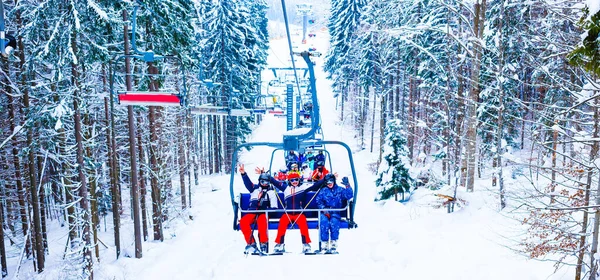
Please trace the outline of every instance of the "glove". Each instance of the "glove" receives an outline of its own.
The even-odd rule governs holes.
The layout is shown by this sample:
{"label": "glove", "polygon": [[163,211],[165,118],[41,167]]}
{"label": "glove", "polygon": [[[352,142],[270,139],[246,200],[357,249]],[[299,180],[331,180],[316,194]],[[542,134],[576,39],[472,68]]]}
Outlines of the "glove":
{"label": "glove", "polygon": [[351,185],[349,183],[348,177],[343,177],[341,183],[346,186],[347,186]]}

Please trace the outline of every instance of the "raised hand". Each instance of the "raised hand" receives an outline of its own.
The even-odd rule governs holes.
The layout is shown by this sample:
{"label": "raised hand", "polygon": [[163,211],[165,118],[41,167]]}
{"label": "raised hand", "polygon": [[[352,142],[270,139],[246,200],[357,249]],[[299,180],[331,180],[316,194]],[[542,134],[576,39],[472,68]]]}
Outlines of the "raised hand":
{"label": "raised hand", "polygon": [[264,167],[262,168],[256,167],[255,170],[256,174],[260,174],[264,173]]}
{"label": "raised hand", "polygon": [[246,173],[245,170],[244,164],[240,164],[239,163],[238,168],[239,171],[242,175]]}
{"label": "raised hand", "polygon": [[348,177],[343,177],[341,183],[346,186],[349,186],[349,182]]}

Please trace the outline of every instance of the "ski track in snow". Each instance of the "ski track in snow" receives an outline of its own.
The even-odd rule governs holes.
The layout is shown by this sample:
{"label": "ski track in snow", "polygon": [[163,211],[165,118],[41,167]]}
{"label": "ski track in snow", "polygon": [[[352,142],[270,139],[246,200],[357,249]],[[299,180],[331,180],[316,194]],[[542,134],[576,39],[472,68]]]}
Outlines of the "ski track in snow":
{"label": "ski track in snow", "polygon": [[[368,148],[360,152],[357,141],[347,123],[340,122],[330,83],[322,69],[324,56],[316,59],[317,84],[324,135],[326,140],[340,140],[352,147],[359,186],[355,219],[359,227],[352,230],[340,230],[339,255],[324,255],[302,256],[299,230],[288,230],[286,236],[286,250],[293,253],[277,256],[244,256],[245,243],[241,232],[232,230],[233,215],[229,191],[229,174],[202,176],[200,185],[193,188],[192,208],[188,211],[195,218],[184,226],[174,225],[170,232],[176,232],[177,236],[167,236],[164,242],[148,241],[143,243],[143,259],[125,257],[133,252],[133,237],[130,220],[124,218],[122,232],[123,256],[114,261],[114,251],[105,249],[100,263],[96,263],[95,279],[127,280],[132,279],[254,279],[261,277],[271,279],[442,279],[446,280],[471,279],[500,280],[508,279],[541,280],[571,279],[570,273],[553,274],[552,264],[529,260],[504,247],[507,243],[503,236],[507,229],[518,227],[518,223],[501,216],[496,210],[495,196],[486,192],[483,187],[474,193],[459,192],[459,197],[471,202],[468,206],[448,215],[445,210],[431,207],[438,200],[430,190],[417,190],[410,201],[404,204],[391,201],[373,202],[376,191],[374,187],[375,176],[368,168],[368,164],[377,161],[377,152],[369,153]],[[249,141],[281,142],[286,119],[266,116],[262,124],[255,128]],[[241,153],[240,160],[245,164],[252,180],[256,180],[253,167],[269,167],[271,148],[255,148]],[[284,63],[289,60],[287,40],[272,40],[268,67],[285,67]],[[344,176],[351,174],[345,148],[328,145],[334,164],[335,171]],[[328,45],[327,33],[319,32],[312,43],[323,55]],[[246,192],[240,177],[235,175],[235,193]],[[313,250],[318,248],[318,230],[310,230]],[[50,270],[36,278],[41,279],[56,279],[59,274]],[[277,157],[273,166],[276,171],[284,164],[283,157]],[[271,252],[277,231],[272,229],[269,233]],[[307,67],[302,59],[296,59],[298,68]],[[265,70],[263,77],[268,81],[272,72]],[[109,232],[104,234],[105,241],[112,239]],[[150,225],[150,241],[152,236]]]}

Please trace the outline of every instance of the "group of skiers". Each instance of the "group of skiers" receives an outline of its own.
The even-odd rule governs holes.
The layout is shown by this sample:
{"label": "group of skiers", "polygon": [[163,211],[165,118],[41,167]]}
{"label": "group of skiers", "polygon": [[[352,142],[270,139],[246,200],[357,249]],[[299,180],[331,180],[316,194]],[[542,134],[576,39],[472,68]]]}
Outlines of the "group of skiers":
{"label": "group of skiers", "polygon": [[[285,158],[286,163],[286,167],[282,168],[277,175],[278,180],[282,180],[284,175],[288,173],[296,173],[300,174],[302,182],[305,180],[310,181],[317,181],[323,179],[329,172],[325,167],[325,156],[321,150],[314,156],[311,151],[306,155],[302,153],[297,154],[293,151],[289,151]],[[303,167],[300,171],[299,166]]]}
{"label": "group of skiers", "polygon": [[[249,210],[258,210],[276,209],[278,197],[275,189],[284,192],[285,212],[280,218],[274,250],[275,254],[285,252],[284,241],[286,231],[289,225],[297,224],[300,230],[303,246],[303,253],[311,253],[310,240],[307,221],[303,211],[310,202],[306,194],[310,191],[317,191],[316,202],[319,209],[324,209],[319,216],[321,234],[320,239],[326,251],[335,252],[337,248],[337,242],[339,235],[339,227],[341,216],[339,212],[326,209],[341,209],[344,201],[353,198],[353,190],[350,186],[347,177],[342,178],[342,187],[336,183],[337,175],[329,173],[322,164],[317,166],[313,172],[317,171],[317,176],[311,176],[312,185],[302,184],[302,178],[297,162],[290,166],[290,170],[284,177],[278,174],[276,179],[262,169],[256,167],[255,171],[259,176],[257,185],[253,183],[246,172],[244,165],[240,165],[238,169],[241,175],[245,186],[251,194]],[[268,246],[268,223],[265,213],[250,213],[243,216],[240,221],[240,228],[247,244],[245,253],[253,253],[259,249],[252,233],[252,225],[256,222],[261,253],[267,252]]]}

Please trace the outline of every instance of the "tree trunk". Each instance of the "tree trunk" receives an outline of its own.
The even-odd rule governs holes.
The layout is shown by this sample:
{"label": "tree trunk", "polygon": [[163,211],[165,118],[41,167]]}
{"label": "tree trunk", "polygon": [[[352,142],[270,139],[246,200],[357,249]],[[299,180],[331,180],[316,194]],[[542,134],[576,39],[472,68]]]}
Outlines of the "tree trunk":
{"label": "tree trunk", "polygon": [[[504,5],[504,0],[502,0],[500,4],[500,20],[498,21],[499,43],[498,45],[500,61],[498,66],[499,68],[498,78],[499,92],[499,100],[498,121],[496,149],[497,157],[495,162],[499,179],[500,208],[500,209],[504,209],[506,205],[503,175],[502,159],[503,149],[502,145],[503,135],[503,125],[504,120],[503,116],[504,106],[504,90],[503,85],[504,81],[503,76],[504,56],[503,33]],[[494,175],[494,184],[496,178]]]}
{"label": "tree trunk", "polygon": [[[94,169],[90,174],[89,180],[90,190],[91,212],[91,220],[92,224],[91,228],[93,236],[95,254],[98,261],[100,261],[99,243],[98,238],[99,217],[98,213],[97,192],[97,179],[94,174],[96,174]],[[88,128],[87,132],[85,136],[86,139],[94,139],[93,130],[93,122],[90,118],[89,114],[84,115],[84,123]],[[88,145],[85,150],[86,157],[90,159],[94,158],[91,145]]]}
{"label": "tree trunk", "polygon": [[[479,78],[480,74],[482,51],[482,45],[478,40],[473,44],[473,52],[475,56],[473,59],[473,66],[471,72],[471,86],[468,100],[469,102],[467,112],[467,126],[466,141],[467,179],[466,177],[467,191],[472,192],[474,189],[475,173],[476,166],[477,138],[477,111],[480,88],[480,82]],[[474,17],[474,30],[476,38],[479,40],[483,40],[483,29],[485,20],[486,0],[481,0],[481,4],[478,0],[474,5],[475,14]]]}
{"label": "tree trunk", "polygon": [[[558,130],[554,129],[553,130],[552,136],[551,167],[552,167],[551,172],[550,193],[550,204],[554,203],[555,201],[554,195],[556,184],[556,176],[557,172],[556,167],[558,139]],[[558,127],[558,119],[556,119],[554,123],[556,127],[557,125]]]}
{"label": "tree trunk", "polygon": [[[93,277],[93,263],[91,249],[91,226],[89,196],[86,176],[85,171],[82,123],[80,106],[79,102],[80,96],[79,73],[77,68],[78,64],[72,63],[72,86],[74,86],[73,98],[74,118],[77,160],[77,167],[79,180],[80,184],[79,189],[79,202],[83,216],[83,222],[82,235],[84,242],[83,255],[85,266],[85,271],[91,280]],[[71,48],[76,56],[78,52],[77,37],[77,31],[74,30],[71,35]],[[39,242],[38,237],[36,235],[36,241]],[[72,10],[74,7],[70,6]]]}
{"label": "tree trunk", "polygon": [[45,183],[44,175],[43,171],[44,169],[43,162],[44,160],[40,157],[38,157],[37,164],[37,168],[41,172],[39,179],[40,183],[39,184],[40,189],[38,189],[39,196],[40,202],[40,217],[41,223],[42,239],[43,247],[45,254],[48,253],[47,231],[46,214],[46,198],[44,189]]}
{"label": "tree trunk", "polygon": [[110,102],[111,108],[109,112],[109,97],[105,97],[105,110],[106,126],[108,129],[106,133],[107,143],[107,148],[109,167],[109,171],[111,190],[111,203],[113,218],[113,223],[114,229],[113,229],[116,257],[118,259],[120,255],[120,226],[119,203],[119,194],[117,185],[116,166],[114,152],[115,154],[114,139],[114,115],[112,110],[114,106],[112,99]]}
{"label": "tree trunk", "polygon": [[214,130],[215,130],[214,124],[212,120],[215,117],[209,115],[207,118],[206,123],[205,123],[208,128],[207,132],[206,141],[206,146],[207,154],[208,158],[203,160],[206,164],[207,162],[207,167],[209,174],[213,174],[214,170],[214,166],[213,162],[216,161],[214,151],[217,149],[213,147],[214,143],[213,138],[215,134]]}
{"label": "tree trunk", "polygon": [[213,130],[214,128],[213,134],[214,132],[213,139],[213,145],[214,151],[213,156],[215,157],[214,172],[215,173],[220,173],[222,164],[221,159],[222,141],[221,130],[221,126],[220,128],[221,123],[218,116],[213,117]]}
{"label": "tree trunk", "polygon": [[375,122],[377,102],[377,94],[379,93],[374,93],[373,96],[373,108],[371,124],[371,133],[370,150],[371,154],[373,152],[374,140]]}
{"label": "tree trunk", "polygon": [[185,175],[186,172],[185,167],[185,151],[187,130],[186,130],[184,122],[184,116],[181,114],[179,114],[179,127],[180,131],[178,145],[179,143],[178,163],[180,187],[180,192],[182,209],[185,210],[187,206],[186,198]]}
{"label": "tree trunk", "polygon": [[[29,227],[27,216],[27,208],[25,194],[26,194],[26,190],[23,184],[21,170],[21,166],[19,154],[19,143],[16,136],[11,139],[12,145],[12,150],[14,170],[15,174],[16,190],[18,199],[19,209],[19,213],[21,220],[21,226],[23,235],[27,234]],[[6,87],[8,102],[8,109],[9,117],[10,131],[15,131],[16,127],[18,126],[17,111],[13,97],[10,93],[11,91],[10,87]],[[29,249],[30,248],[26,248],[27,254],[28,256],[30,254]],[[5,69],[6,72],[9,69]]]}
{"label": "tree trunk", "polygon": [[140,165],[139,169],[140,187],[140,196],[142,223],[142,230],[143,240],[146,241],[148,240],[148,227],[147,206],[146,195],[147,197],[146,175],[144,170],[147,165],[144,153],[144,147],[142,137],[143,132],[141,127],[143,122],[141,116],[142,115],[138,116],[139,130],[137,137],[139,145],[138,146],[138,153]]}
{"label": "tree trunk", "polygon": [[[590,280],[595,280],[598,272],[598,261],[596,258],[596,253],[598,252],[598,248],[600,225],[600,212],[595,210],[594,217],[593,232],[590,256]],[[600,136],[600,116],[598,107],[600,103],[596,97],[594,107],[592,107],[594,111],[594,126],[593,139],[598,139]],[[589,166],[593,166],[600,149],[600,143],[594,140],[590,152]],[[595,197],[595,205],[600,205],[600,181],[599,179],[597,190]],[[591,177],[597,169],[593,167],[588,169],[588,184],[592,183]],[[580,267],[578,262],[578,264],[578,270]],[[581,258],[581,252],[580,254],[580,260]]]}
{"label": "tree trunk", "polygon": [[[32,237],[35,237],[35,251],[37,259],[37,272],[40,273],[44,271],[44,254],[40,215],[40,209],[39,198],[37,190],[37,186],[35,160],[35,151],[33,143],[33,124],[27,128],[27,131],[28,163],[27,161],[29,176],[31,202],[33,214],[33,218],[32,222],[34,227]],[[23,94],[23,104],[26,111],[30,110],[29,92],[26,86],[24,87]],[[20,50],[22,45],[23,46],[21,37],[19,39]]]}
{"label": "tree trunk", "polygon": [[[408,102],[407,131],[407,137],[408,159],[412,165],[414,156],[415,132],[415,109],[414,109],[416,101],[415,98],[416,92],[415,79],[412,75],[409,78],[409,98]],[[417,67],[417,65],[414,66]]]}
{"label": "tree trunk", "polygon": [[[130,161],[131,192],[132,194],[131,201],[132,201],[134,228],[135,250],[135,258],[141,258],[143,253],[140,223],[140,208],[139,201],[138,178],[137,176],[138,172],[136,154],[136,128],[133,107],[132,105],[127,106],[128,116],[129,147]],[[130,59],[128,56],[125,60],[126,74],[126,86],[128,91],[132,91],[132,77],[130,74],[131,69],[130,64]],[[130,55],[130,50],[128,32],[128,25],[124,24],[124,47],[125,55]],[[121,13],[125,22],[127,21],[127,14],[125,10]]]}
{"label": "tree trunk", "polygon": [[3,205],[0,200],[0,259],[1,275],[2,279],[8,275],[7,260],[5,244],[4,239],[4,215],[3,211],[4,205]]}
{"label": "tree trunk", "polygon": [[341,111],[340,118],[343,124],[344,121],[344,117],[345,115],[344,113],[345,103],[345,99],[347,87],[347,81],[345,85],[346,86],[341,86],[341,92],[340,96],[341,102]]}
{"label": "tree trunk", "polygon": [[[385,95],[383,95],[380,101],[381,110],[380,115],[379,132],[380,130],[380,139],[379,156],[378,163],[377,167],[379,168],[383,160],[384,147],[385,143],[385,130],[387,114],[386,107],[387,109],[386,102],[389,97]],[[389,91],[392,92],[394,91]]]}
{"label": "tree trunk", "polygon": [[152,174],[151,177],[151,190],[153,217],[153,232],[154,240],[163,240],[162,233],[162,220],[161,201],[159,181],[159,170],[157,156],[158,158],[158,138],[156,126],[156,109],[154,106],[150,106],[149,113],[150,139],[150,162]]}
{"label": "tree trunk", "polygon": [[[188,174],[189,182],[188,191],[189,195],[188,200],[188,207],[192,208],[191,207],[191,188],[192,184],[191,181],[192,175],[194,178],[194,186],[198,186],[198,148],[196,140],[196,135],[200,135],[200,131],[195,131],[195,124],[196,118],[192,118],[191,114],[187,113],[186,116],[188,130],[188,148],[191,149],[187,154],[188,164]],[[192,167],[190,170],[190,166]]]}

